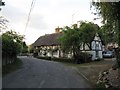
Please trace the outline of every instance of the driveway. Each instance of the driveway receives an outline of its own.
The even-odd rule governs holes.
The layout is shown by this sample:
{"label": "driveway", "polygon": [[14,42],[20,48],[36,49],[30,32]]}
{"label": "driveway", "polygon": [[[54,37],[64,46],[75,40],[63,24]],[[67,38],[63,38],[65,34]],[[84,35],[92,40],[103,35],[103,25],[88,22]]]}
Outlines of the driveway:
{"label": "driveway", "polygon": [[69,67],[65,66],[62,64],[58,62],[57,62],[42,60],[30,57],[19,57],[23,62],[23,66],[21,68],[14,72],[9,74],[4,77],[3,78],[2,83],[3,88],[90,88],[90,86],[86,80],[80,75],[78,75],[74,69]]}

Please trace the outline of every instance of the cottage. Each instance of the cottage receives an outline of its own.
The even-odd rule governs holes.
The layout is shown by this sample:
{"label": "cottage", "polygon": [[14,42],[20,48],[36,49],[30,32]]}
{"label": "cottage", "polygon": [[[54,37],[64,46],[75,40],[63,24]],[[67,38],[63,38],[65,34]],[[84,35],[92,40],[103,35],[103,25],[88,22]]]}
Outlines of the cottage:
{"label": "cottage", "polygon": [[[58,40],[59,37],[63,35],[63,34],[64,33],[60,32],[60,28],[59,27],[55,29],[56,32],[52,34],[47,34],[38,38],[34,43],[33,45],[34,47],[34,53],[35,53],[39,56],[46,56],[55,57],[59,57],[57,58],[61,57],[68,56],[66,57],[71,58],[72,54],[69,54],[65,55],[60,48],[60,42]],[[92,55],[92,60],[98,59],[99,58],[103,58],[102,55],[102,45],[100,37],[99,38],[98,34],[96,34],[93,41],[91,43],[91,50],[87,45],[87,44],[83,46],[80,47],[80,50],[83,52],[87,52]]]}
{"label": "cottage", "polygon": [[62,51],[60,49],[60,44],[58,40],[57,41],[58,37],[62,36],[63,33],[58,30],[61,28],[56,28],[56,30],[55,28],[56,32],[52,34],[47,34],[38,38],[34,43],[33,45],[34,47],[34,53],[37,53],[38,56],[48,56],[57,57],[61,57],[62,55]]}
{"label": "cottage", "polygon": [[99,58],[103,58],[102,51],[103,51],[103,47],[100,37],[99,38],[98,34],[96,34],[93,41],[92,40],[91,45],[92,51],[91,49],[92,56],[92,60],[99,59]]}

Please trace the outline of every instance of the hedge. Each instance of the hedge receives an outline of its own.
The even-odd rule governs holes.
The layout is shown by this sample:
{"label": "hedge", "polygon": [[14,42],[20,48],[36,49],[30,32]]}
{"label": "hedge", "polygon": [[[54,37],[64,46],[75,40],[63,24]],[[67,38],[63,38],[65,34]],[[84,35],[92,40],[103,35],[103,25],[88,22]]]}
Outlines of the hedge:
{"label": "hedge", "polygon": [[61,58],[53,57],[49,57],[47,56],[45,57],[38,56],[35,58],[48,60],[52,61],[63,62],[73,63],[75,61],[73,59],[65,58],[59,57]]}

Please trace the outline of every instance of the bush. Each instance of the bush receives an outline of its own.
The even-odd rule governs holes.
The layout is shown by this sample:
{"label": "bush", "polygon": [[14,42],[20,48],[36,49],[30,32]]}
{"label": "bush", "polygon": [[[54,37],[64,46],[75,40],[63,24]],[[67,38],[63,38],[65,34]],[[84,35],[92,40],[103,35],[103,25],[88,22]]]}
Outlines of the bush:
{"label": "bush", "polygon": [[60,62],[64,62],[73,63],[73,59],[66,58],[62,58],[52,57],[45,56],[47,57],[41,57],[39,56],[36,58],[41,59],[50,60]]}
{"label": "bush", "polygon": [[73,63],[73,59],[65,58],[61,58],[63,57],[59,58],[53,57],[52,59],[53,61],[64,62]]}
{"label": "bush", "polygon": [[91,59],[92,57],[93,56],[85,52],[81,52],[76,56],[75,57],[76,64],[77,62],[78,64],[81,63],[87,63],[93,60]]}
{"label": "bush", "polygon": [[80,52],[82,53],[79,53],[79,55],[75,56],[73,60],[73,58],[69,59],[71,58],[67,58],[63,57],[65,58],[61,57],[57,58],[58,57],[50,57],[46,56],[46,57],[37,56],[37,58],[42,59],[55,61],[62,62],[75,63],[79,63],[77,64],[82,63],[87,63],[92,61],[91,57],[92,58],[93,57],[89,54],[84,52]]}
{"label": "bush", "polygon": [[105,59],[102,58],[98,58],[98,59],[93,60],[95,61],[100,61]]}
{"label": "bush", "polygon": [[42,57],[38,56],[36,57],[39,59],[51,60],[51,57],[45,56],[47,57],[44,57],[40,56]]}
{"label": "bush", "polygon": [[38,57],[38,53],[33,53],[34,58],[35,57]]}

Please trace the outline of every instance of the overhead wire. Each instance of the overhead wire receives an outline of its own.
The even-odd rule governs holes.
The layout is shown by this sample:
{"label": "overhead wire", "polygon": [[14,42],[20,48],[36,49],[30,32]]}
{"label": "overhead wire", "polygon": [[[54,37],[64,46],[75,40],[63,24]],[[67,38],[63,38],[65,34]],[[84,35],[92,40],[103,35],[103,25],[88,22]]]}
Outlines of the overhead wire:
{"label": "overhead wire", "polygon": [[31,13],[35,5],[36,0],[32,0],[31,6],[27,17],[27,21],[25,26],[24,35],[25,33],[30,20]]}
{"label": "overhead wire", "polygon": [[[25,23],[25,28],[23,33],[23,37],[24,36],[28,26],[30,19],[31,13],[35,5],[36,0],[32,0],[29,12],[27,18],[26,25]],[[21,55],[22,54],[23,46],[24,41],[23,43],[22,41]]]}

